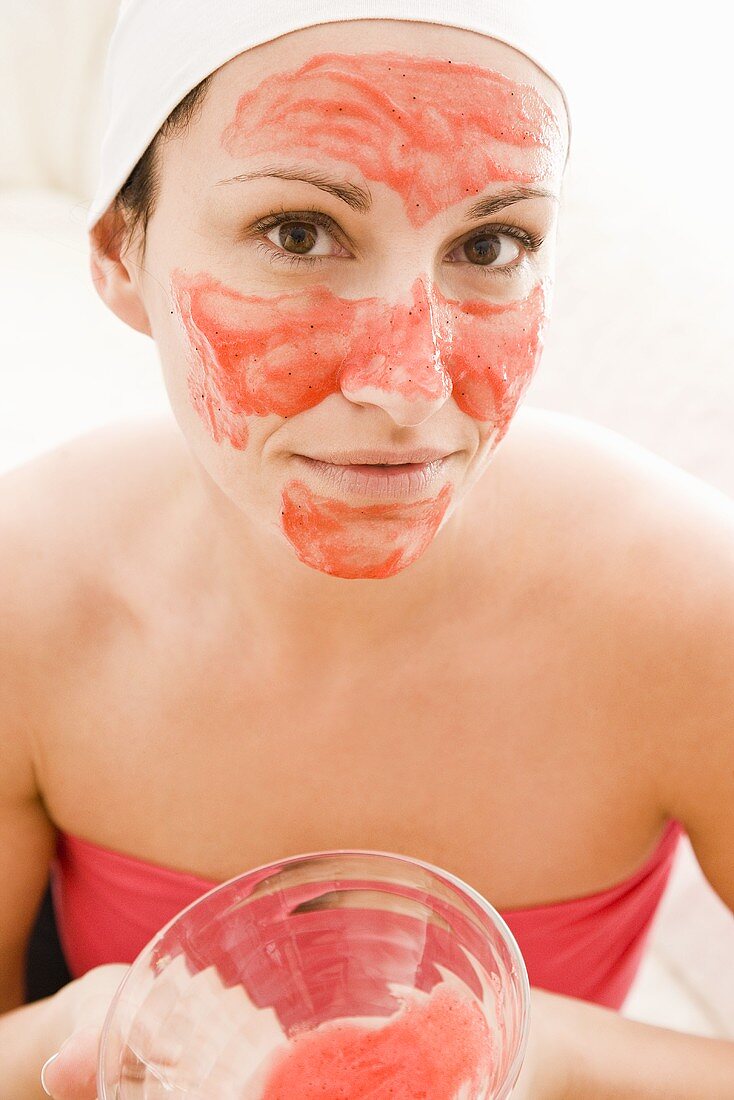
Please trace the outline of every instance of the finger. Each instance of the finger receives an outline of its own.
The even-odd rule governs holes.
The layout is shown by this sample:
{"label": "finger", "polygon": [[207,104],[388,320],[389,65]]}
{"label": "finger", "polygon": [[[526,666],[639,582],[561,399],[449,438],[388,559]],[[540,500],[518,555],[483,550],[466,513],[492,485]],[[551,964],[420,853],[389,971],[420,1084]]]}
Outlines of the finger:
{"label": "finger", "polygon": [[[257,1008],[242,985],[225,987],[214,965],[193,973],[184,955],[178,955],[134,975],[121,992],[115,1010],[116,1082],[122,1086],[125,1097],[147,1100],[170,1100],[171,1090],[210,1100],[245,1100],[238,1088],[273,1050],[283,1044],[285,1037],[275,1012],[269,1008]],[[90,1002],[86,1009],[94,1011]]]}
{"label": "finger", "polygon": [[214,1041],[222,1042],[220,1035],[226,1035],[229,1024],[227,1007],[230,1001],[215,968],[209,967],[193,974],[189,971],[183,958],[179,957],[162,970],[146,976],[142,1000],[129,1019],[121,1064],[121,1075],[126,1082],[146,1081],[145,1097],[157,1095],[155,1081],[164,1089],[186,1089],[206,1068],[214,1056],[206,1047]]}
{"label": "finger", "polygon": [[223,1100],[233,1091],[233,1100],[245,1100],[236,1088],[274,1047],[283,1044],[284,1035],[276,1015],[271,1008],[261,1009],[254,1005],[241,985],[225,987],[217,970],[212,965],[196,973],[178,974],[171,983],[162,971],[156,978],[157,990],[150,986],[139,1016],[131,1026],[123,1062],[125,1082],[146,1082],[142,1095],[148,1100],[177,1090],[191,1097],[205,1096],[207,1100]]}
{"label": "finger", "polygon": [[114,1024],[121,1044],[134,1052],[145,1053],[160,1030],[162,1023],[173,1009],[191,976],[183,956],[178,956],[160,970],[152,969],[135,974],[135,980],[126,987],[117,1003]]}
{"label": "finger", "polygon": [[183,1065],[186,1061],[196,1073],[197,1052],[202,1044],[197,1044],[197,1033],[203,1030],[202,1023],[216,1006],[216,985],[221,992],[221,983],[212,975],[213,968],[195,974],[183,973],[178,966],[172,975],[160,972],[131,1023],[122,1062],[122,1076],[125,1081],[146,1081],[145,1098],[156,1096],[161,1090],[184,1089],[189,1084],[184,1079]]}
{"label": "finger", "polygon": [[[229,1095],[229,1091],[238,1089],[247,1081],[253,1069],[277,1047],[282,1047],[286,1039],[276,1013],[270,1008],[256,1008],[241,985],[227,989],[221,988],[208,1015],[199,1018],[198,1026],[185,1050],[181,1068],[189,1082],[193,1080],[206,1096]],[[238,1091],[236,1096],[244,1100],[244,1096]]]}
{"label": "finger", "polygon": [[54,1100],[96,1100],[97,1095],[96,1082],[97,1061],[100,1031],[97,1025],[82,1027],[70,1037],[55,1057],[45,1065],[43,1072],[42,1083],[44,1088]]}
{"label": "finger", "polygon": [[271,1060],[288,1047],[288,1040],[273,1009],[257,1009],[253,1015],[253,1006],[240,987],[234,987],[226,992],[235,999],[229,1028],[220,1035],[216,1056],[210,1064],[206,1078],[199,1082],[198,1091],[193,1093],[197,1099],[208,1100],[215,1097],[219,1100],[255,1100],[261,1098]]}

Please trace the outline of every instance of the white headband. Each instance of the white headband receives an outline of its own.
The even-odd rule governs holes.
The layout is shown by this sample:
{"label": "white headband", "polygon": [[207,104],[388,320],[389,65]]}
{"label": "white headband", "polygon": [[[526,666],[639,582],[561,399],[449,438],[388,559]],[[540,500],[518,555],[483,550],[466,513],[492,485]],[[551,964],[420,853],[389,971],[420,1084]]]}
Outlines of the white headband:
{"label": "white headband", "polygon": [[105,78],[106,126],[102,146],[98,186],[87,216],[90,230],[108,207],[166,119],[181,100],[206,77],[243,51],[303,27],[352,19],[392,19],[436,23],[478,32],[506,43],[526,55],[553,80],[563,95],[570,121],[567,97],[558,75],[564,68],[557,6],[547,0],[259,0],[122,0],[118,20],[109,48]]}

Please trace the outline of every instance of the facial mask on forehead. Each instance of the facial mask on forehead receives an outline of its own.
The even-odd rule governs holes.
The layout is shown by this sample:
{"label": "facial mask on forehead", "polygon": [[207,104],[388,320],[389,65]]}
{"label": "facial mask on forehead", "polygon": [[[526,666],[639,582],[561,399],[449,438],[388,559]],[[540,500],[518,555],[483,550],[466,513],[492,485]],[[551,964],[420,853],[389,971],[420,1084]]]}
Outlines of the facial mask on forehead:
{"label": "facial mask on forehead", "polygon": [[256,0],[122,0],[118,21],[110,44],[105,77],[106,126],[103,141],[98,185],[87,217],[90,230],[103,214],[170,113],[184,97],[206,77],[245,50],[304,27],[353,19],[391,19],[435,23],[477,32],[499,40],[524,53],[557,84],[569,111],[566,94],[559,80],[564,42],[558,6],[546,0]]}

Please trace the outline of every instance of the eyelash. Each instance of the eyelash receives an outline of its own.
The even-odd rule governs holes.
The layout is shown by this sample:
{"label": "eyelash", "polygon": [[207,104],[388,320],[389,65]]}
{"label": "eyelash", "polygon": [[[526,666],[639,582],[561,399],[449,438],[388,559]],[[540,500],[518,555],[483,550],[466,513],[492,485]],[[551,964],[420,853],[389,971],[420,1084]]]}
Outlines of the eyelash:
{"label": "eyelash", "polygon": [[[336,223],[328,216],[317,210],[301,211],[287,211],[281,207],[258,220],[251,228],[251,233],[265,233],[278,226],[290,222],[306,221],[320,226],[333,233]],[[514,238],[524,245],[527,252],[537,252],[544,242],[544,236],[525,231],[515,226],[493,223],[488,223],[474,235],[478,237],[483,235],[481,230],[496,230],[498,235],[506,235]],[[332,257],[324,256],[300,256],[279,250],[270,241],[258,241],[257,248],[275,262],[286,263],[291,267],[304,265],[312,266]],[[474,265],[485,277],[502,276],[508,278],[512,277],[522,262],[516,261],[512,264],[499,267]],[[473,237],[468,237],[464,243],[468,243]]]}

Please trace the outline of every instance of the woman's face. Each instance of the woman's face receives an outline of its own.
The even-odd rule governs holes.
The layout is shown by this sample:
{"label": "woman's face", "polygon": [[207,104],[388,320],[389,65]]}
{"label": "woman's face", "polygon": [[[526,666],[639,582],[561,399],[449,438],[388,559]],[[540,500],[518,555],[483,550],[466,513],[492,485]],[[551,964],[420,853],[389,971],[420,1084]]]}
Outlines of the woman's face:
{"label": "woman's face", "polygon": [[160,186],[140,268],[131,268],[161,359],[173,411],[197,459],[233,507],[311,568],[343,578],[381,578],[395,574],[421,556],[480,475],[506,431],[538,364],[550,307],[557,203],[568,144],[562,98],[553,84],[523,55],[481,35],[436,25],[366,20],[304,29],[240,55],[215,74],[201,109],[185,133],[161,146]]}

